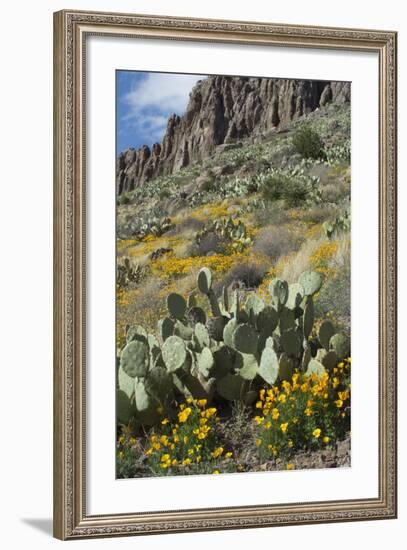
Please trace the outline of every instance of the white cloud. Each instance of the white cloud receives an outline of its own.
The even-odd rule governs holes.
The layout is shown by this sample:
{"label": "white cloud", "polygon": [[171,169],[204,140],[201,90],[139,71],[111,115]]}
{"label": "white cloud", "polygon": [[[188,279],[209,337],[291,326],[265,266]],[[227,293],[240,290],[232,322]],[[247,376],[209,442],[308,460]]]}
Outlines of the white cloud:
{"label": "white cloud", "polygon": [[139,83],[137,87],[126,95],[124,99],[130,108],[129,117],[138,115],[144,108],[154,108],[161,112],[173,112],[182,115],[186,108],[190,92],[197,81],[205,77],[194,75],[185,75],[154,73],[149,73],[147,77]]}
{"label": "white cloud", "polygon": [[141,135],[148,137],[150,142],[160,141],[163,136],[169,116],[174,113],[181,115],[185,112],[188,102],[190,92],[197,81],[205,77],[197,75],[186,75],[155,73],[149,73],[146,78],[136,84],[135,88],[121,98],[128,108],[126,113],[122,118],[122,122],[131,127]]}

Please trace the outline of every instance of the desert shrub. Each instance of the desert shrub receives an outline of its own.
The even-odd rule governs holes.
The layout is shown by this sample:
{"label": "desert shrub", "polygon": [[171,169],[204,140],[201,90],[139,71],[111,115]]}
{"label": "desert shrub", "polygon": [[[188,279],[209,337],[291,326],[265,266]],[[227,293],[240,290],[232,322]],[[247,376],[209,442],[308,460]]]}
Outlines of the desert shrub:
{"label": "desert shrub", "polygon": [[256,214],[253,221],[257,227],[262,227],[267,226],[271,224],[277,225],[286,223],[288,219],[287,210],[283,208],[281,202],[270,203],[272,202],[264,202],[264,205],[260,207],[256,210]]}
{"label": "desert shrub", "polygon": [[323,143],[318,133],[308,125],[303,125],[295,131],[293,138],[293,144],[296,150],[302,157],[316,159],[324,157]]}
{"label": "desert shrub", "polygon": [[273,171],[263,175],[259,184],[264,200],[269,202],[284,201],[285,207],[290,208],[302,205],[309,200],[315,200],[319,197],[316,192],[316,186],[318,182],[318,178],[309,177],[298,171],[294,170],[285,172]]}
{"label": "desert shrub", "polygon": [[168,235],[177,235],[187,233],[194,233],[200,230],[205,225],[204,221],[203,221],[191,216],[192,217],[187,217],[178,222],[173,229],[168,232]]}
{"label": "desert shrub", "polygon": [[195,246],[196,250],[196,255],[201,256],[205,256],[209,253],[219,253],[223,252],[224,248],[224,243],[222,238],[214,232],[210,232],[202,237],[199,241]]}
{"label": "desert shrub", "polygon": [[128,195],[124,194],[117,196],[117,205],[122,206],[120,205],[125,205],[130,204],[130,199]]}
{"label": "desert shrub", "polygon": [[335,207],[320,205],[305,209],[303,212],[301,217],[302,221],[317,224],[323,222],[328,219],[335,217],[338,211]]}
{"label": "desert shrub", "polygon": [[255,252],[268,257],[274,262],[280,257],[298,249],[301,243],[301,238],[296,233],[285,226],[270,226],[263,229],[257,236],[254,242],[253,248]]}
{"label": "desert shrub", "polygon": [[224,286],[229,287],[230,285],[238,287],[242,286],[246,288],[251,288],[258,287],[264,279],[267,269],[265,265],[259,263],[249,262],[244,262],[235,266],[229,271],[221,282],[217,286],[215,290],[220,289]]}
{"label": "desert shrub", "polygon": [[162,200],[170,197],[171,195],[171,193],[169,189],[163,188],[165,189],[160,190],[158,194],[159,198]]}
{"label": "desert shrub", "polygon": [[337,182],[333,183],[329,183],[322,187],[321,192],[324,201],[330,203],[338,204],[344,197],[349,196],[349,185],[346,181],[342,180],[338,180]]}

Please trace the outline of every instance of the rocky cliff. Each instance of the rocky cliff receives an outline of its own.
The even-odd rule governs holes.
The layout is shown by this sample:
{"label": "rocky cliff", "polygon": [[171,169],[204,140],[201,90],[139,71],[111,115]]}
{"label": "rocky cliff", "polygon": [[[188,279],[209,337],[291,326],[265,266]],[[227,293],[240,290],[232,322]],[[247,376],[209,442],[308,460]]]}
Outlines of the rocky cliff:
{"label": "rocky cliff", "polygon": [[192,90],[186,111],[183,116],[173,115],[168,119],[167,128],[161,144],[156,143],[151,148],[146,145],[139,149],[129,149],[121,153],[117,158],[116,181],[118,194],[132,190],[141,183],[157,176],[170,174],[195,161],[201,161],[210,155],[218,145],[259,134],[308,113],[329,102],[350,102],[350,83],[318,81],[218,76],[212,76],[198,82]]}

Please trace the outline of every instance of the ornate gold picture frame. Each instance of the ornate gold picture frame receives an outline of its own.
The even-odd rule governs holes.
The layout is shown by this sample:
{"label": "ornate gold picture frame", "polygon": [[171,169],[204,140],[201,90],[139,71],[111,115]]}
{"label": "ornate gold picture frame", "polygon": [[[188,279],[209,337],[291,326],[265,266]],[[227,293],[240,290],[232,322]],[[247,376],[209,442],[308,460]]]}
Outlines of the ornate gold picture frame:
{"label": "ornate gold picture frame", "polygon": [[[395,32],[385,31],[286,25],[139,15],[86,12],[64,10],[54,14],[54,536],[62,539],[262,527],[395,518],[397,513],[397,456],[396,333],[397,329],[396,308],[396,81],[397,37]],[[379,261],[377,266],[379,285],[377,296],[378,306],[378,373],[378,496],[368,498],[286,503],[223,507],[200,507],[192,509],[165,511],[153,511],[92,515],[87,512],[86,389],[86,348],[87,336],[86,303],[87,294],[86,279],[86,138],[85,78],[86,74],[86,39],[92,36],[109,36],[113,38],[147,38],[165,41],[206,42],[215,45],[228,44],[362,52],[377,54],[379,111],[378,154],[379,161],[378,236]]]}

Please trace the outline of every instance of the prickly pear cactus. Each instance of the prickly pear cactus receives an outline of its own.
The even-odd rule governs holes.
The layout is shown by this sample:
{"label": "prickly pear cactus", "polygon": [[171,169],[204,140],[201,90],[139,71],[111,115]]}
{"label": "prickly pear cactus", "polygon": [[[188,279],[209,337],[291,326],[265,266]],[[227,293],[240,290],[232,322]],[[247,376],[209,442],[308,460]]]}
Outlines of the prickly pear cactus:
{"label": "prickly pear cactus", "polygon": [[322,278],[318,273],[309,271],[302,274],[297,283],[288,284],[283,279],[274,279],[269,285],[270,301],[264,300],[252,292],[246,299],[237,289],[231,301],[227,287],[223,288],[219,297],[214,294],[212,272],[206,266],[198,272],[196,289],[205,296],[210,305],[205,309],[197,305],[195,290],[186,298],[177,293],[170,293],[166,300],[168,315],[158,322],[157,336],[148,333],[138,324],[127,329],[126,344],[121,353],[118,371],[118,389],[117,406],[119,422],[127,423],[133,417],[137,423],[151,425],[159,421],[158,409],[170,410],[174,401],[190,397],[211,400],[241,401],[247,404],[253,403],[261,387],[291,379],[295,369],[318,376],[333,369],[341,359],[350,356],[350,343],[346,336],[336,332],[331,322],[326,320],[319,324],[315,323],[314,297],[321,288]]}

